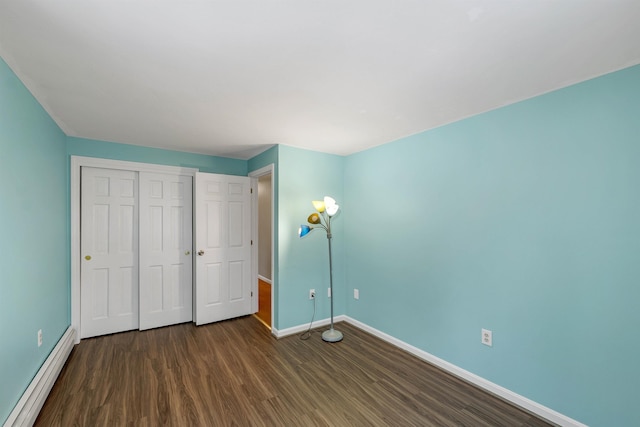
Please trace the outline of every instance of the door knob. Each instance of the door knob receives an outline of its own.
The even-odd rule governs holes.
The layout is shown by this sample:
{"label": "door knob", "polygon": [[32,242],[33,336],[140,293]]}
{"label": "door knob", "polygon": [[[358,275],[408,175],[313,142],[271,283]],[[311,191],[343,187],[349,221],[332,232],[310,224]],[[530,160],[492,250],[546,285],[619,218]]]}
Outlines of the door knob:
{"label": "door knob", "polygon": [[89,255],[86,255],[85,258],[85,260],[89,261],[90,260],[93,258]]}
{"label": "door knob", "polygon": [[185,255],[187,255],[187,256],[191,254],[191,253],[188,249],[186,252],[185,250]]}
{"label": "door knob", "polygon": [[199,256],[203,256],[204,255],[204,251],[203,250],[199,250],[198,253]]}

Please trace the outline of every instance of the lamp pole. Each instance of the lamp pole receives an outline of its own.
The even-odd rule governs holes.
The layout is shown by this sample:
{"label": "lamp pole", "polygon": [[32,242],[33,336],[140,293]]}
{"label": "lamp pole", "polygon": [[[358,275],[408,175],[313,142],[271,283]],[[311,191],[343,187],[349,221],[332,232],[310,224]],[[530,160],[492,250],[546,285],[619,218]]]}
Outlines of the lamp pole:
{"label": "lamp pole", "polygon": [[334,317],[334,298],[332,272],[332,251],[331,242],[332,238],[331,229],[331,219],[327,214],[326,218],[327,226],[327,235],[329,251],[329,259],[330,281],[330,290],[331,294],[330,301],[330,329],[323,332],[322,337],[323,340],[329,342],[337,342],[343,340],[343,334],[340,332],[334,329],[333,319]]}

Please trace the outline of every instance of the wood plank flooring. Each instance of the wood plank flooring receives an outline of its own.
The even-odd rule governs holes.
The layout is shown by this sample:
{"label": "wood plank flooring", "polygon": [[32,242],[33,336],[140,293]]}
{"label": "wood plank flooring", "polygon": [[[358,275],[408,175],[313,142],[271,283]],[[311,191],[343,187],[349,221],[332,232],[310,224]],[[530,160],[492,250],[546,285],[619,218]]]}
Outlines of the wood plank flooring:
{"label": "wood plank flooring", "polygon": [[346,335],[341,343],[326,344],[316,331],[307,341],[294,336],[276,340],[253,315],[236,319],[198,327],[190,323],[146,331],[135,331],[83,340],[72,352],[38,417],[35,426],[387,426],[545,426],[549,424],[414,357],[348,324],[340,323],[335,326]]}
{"label": "wood plank flooring", "polygon": [[254,314],[268,327],[271,327],[271,284],[258,278],[258,312]]}

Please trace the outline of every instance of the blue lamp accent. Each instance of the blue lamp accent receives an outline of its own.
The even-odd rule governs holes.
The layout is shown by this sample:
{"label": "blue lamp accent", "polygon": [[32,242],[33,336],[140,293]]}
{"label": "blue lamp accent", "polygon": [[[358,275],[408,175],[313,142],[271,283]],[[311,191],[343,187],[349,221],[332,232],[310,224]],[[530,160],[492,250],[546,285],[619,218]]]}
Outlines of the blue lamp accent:
{"label": "blue lamp accent", "polygon": [[326,196],[323,201],[314,201],[312,202],[318,213],[312,213],[308,218],[308,222],[316,226],[301,225],[298,232],[300,238],[306,236],[313,228],[322,228],[326,231],[327,235],[329,254],[329,268],[330,272],[329,277],[330,281],[331,301],[331,318],[330,329],[323,332],[322,339],[328,342],[337,342],[343,340],[343,334],[334,329],[333,319],[334,315],[333,298],[332,263],[332,253],[331,242],[332,238],[331,229],[331,222],[332,218],[338,211],[339,207],[333,198]]}
{"label": "blue lamp accent", "polygon": [[298,232],[300,239],[308,234],[309,234],[312,229],[310,226],[306,225],[301,225]]}

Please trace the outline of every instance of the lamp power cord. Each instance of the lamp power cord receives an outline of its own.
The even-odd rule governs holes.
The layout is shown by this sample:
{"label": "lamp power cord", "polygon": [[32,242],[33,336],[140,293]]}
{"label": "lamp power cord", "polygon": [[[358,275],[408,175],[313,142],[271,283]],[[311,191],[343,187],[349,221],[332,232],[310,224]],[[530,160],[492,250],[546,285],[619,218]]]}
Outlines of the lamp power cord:
{"label": "lamp power cord", "polygon": [[299,336],[301,340],[307,340],[310,338],[314,331],[310,330],[312,329],[312,325],[315,317],[316,311],[316,302],[317,298],[314,297],[313,300],[314,304],[313,305],[313,312],[310,324],[308,330],[307,330],[299,335],[301,336]]}

